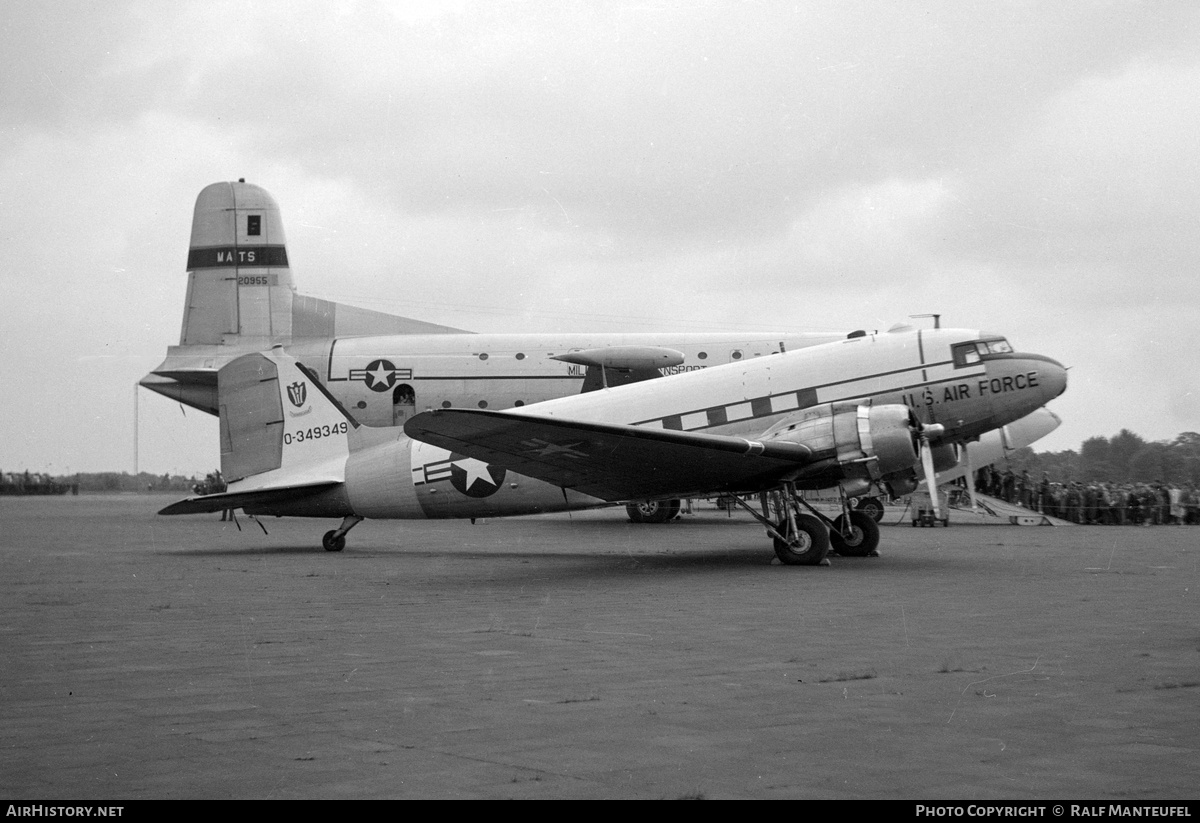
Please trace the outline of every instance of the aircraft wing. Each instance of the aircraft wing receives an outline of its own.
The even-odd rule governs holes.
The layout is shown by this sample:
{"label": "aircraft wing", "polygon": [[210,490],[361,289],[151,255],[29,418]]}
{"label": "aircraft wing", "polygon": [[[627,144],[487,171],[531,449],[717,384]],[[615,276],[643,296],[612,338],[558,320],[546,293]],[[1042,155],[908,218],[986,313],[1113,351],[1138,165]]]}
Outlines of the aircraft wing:
{"label": "aircraft wing", "polygon": [[159,515],[173,515],[207,513],[239,508],[283,502],[297,501],[341,484],[341,481],[318,481],[274,488],[220,493],[191,497],[172,504],[159,511]]}
{"label": "aircraft wing", "polygon": [[750,441],[742,438],[623,425],[595,423],[484,410],[440,409],[416,415],[405,423],[405,433],[410,437],[508,470],[610,501],[682,496],[766,488],[813,459],[811,449],[795,443]]}

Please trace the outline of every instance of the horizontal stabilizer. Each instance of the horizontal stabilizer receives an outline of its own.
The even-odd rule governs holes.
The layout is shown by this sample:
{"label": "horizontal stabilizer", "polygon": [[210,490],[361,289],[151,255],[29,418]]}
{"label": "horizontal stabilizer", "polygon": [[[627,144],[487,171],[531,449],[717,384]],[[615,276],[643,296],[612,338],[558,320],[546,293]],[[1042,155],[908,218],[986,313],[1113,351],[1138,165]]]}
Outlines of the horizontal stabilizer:
{"label": "horizontal stabilizer", "polygon": [[593,423],[494,411],[444,409],[418,414],[405,423],[405,433],[412,438],[563,487],[570,488],[609,501],[685,496],[731,490],[748,491],[771,486],[779,479],[811,460],[813,454],[807,447],[793,443],[751,441],[737,437],[702,434],[625,425]]}
{"label": "horizontal stabilizer", "polygon": [[172,504],[159,511],[160,515],[173,515],[207,513],[246,507],[255,508],[281,502],[295,502],[339,485],[339,481],[323,481],[276,488],[237,492],[228,492],[192,497]]}

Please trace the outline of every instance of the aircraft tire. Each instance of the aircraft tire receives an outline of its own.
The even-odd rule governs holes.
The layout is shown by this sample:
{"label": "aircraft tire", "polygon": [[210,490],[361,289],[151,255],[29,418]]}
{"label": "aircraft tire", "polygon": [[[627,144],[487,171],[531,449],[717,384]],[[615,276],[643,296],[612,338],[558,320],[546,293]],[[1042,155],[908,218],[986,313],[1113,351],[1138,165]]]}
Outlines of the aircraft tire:
{"label": "aircraft tire", "polygon": [[[776,555],[784,565],[819,565],[826,559],[830,546],[830,533],[824,524],[816,517],[809,515],[797,515],[796,522],[799,533],[796,537],[795,546],[777,538],[773,540]],[[776,530],[785,535],[788,530],[788,523],[785,517],[776,526]]]}
{"label": "aircraft tire", "polygon": [[345,547],[346,543],[346,539],[344,535],[337,537],[335,530],[331,530],[323,536],[322,543],[324,549],[328,552],[341,552]]}
{"label": "aircraft tire", "polygon": [[882,521],[885,511],[882,503],[876,498],[863,498],[857,507],[857,511],[868,515],[877,523]]}
{"label": "aircraft tire", "polygon": [[663,523],[668,522],[677,516],[680,508],[680,500],[658,500],[656,501],[645,501],[627,504],[627,510],[631,522],[652,523]]}
{"label": "aircraft tire", "polygon": [[852,532],[849,538],[842,537],[843,516],[838,517],[829,533],[831,548],[839,554],[848,557],[867,557],[876,551],[880,540],[880,531],[878,525],[869,513],[859,510],[848,513]]}

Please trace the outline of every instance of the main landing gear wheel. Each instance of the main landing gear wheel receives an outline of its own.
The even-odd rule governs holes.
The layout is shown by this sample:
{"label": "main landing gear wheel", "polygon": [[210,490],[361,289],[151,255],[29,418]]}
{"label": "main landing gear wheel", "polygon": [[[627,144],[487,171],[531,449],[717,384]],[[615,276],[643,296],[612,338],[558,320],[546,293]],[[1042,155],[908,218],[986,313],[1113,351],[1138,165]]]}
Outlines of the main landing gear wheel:
{"label": "main landing gear wheel", "polygon": [[866,498],[859,503],[856,510],[865,514],[871,517],[875,523],[881,522],[885,512],[883,505],[877,498]]}
{"label": "main landing gear wheel", "polygon": [[849,513],[849,531],[845,527],[845,514],[838,517],[829,533],[831,548],[842,556],[853,557],[867,557],[875,554],[880,540],[879,526],[871,516],[860,509]]}
{"label": "main landing gear wheel", "polygon": [[776,531],[788,537],[787,541],[777,538],[773,538],[776,555],[784,565],[819,565],[826,559],[830,546],[830,534],[825,525],[815,516],[802,514],[795,517],[797,532],[789,535],[789,523],[786,517],[776,525]]}
{"label": "main landing gear wheel", "polygon": [[679,500],[653,500],[627,504],[626,507],[630,522],[637,523],[662,523],[670,521],[678,515],[681,504]]}

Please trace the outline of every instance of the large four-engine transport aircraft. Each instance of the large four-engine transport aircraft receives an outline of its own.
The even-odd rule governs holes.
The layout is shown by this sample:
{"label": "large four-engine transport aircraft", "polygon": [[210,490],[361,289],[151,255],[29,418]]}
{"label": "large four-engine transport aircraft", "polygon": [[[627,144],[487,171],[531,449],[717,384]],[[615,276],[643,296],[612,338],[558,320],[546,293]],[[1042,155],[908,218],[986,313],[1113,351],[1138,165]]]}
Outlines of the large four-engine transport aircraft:
{"label": "large four-engine transport aircraft", "polygon": [[362,424],[378,426],[399,425],[420,410],[446,407],[504,409],[655,377],[679,373],[844,339],[847,332],[479,334],[298,294],[293,281],[279,207],[267,190],[240,180],[213,184],[201,190],[195,205],[187,264],[188,285],[179,345],[169,347],[166,360],[140,381],[145,388],[211,414],[217,414],[217,371],[240,355],[281,346],[314,369],[321,382]]}
{"label": "large four-engine transport aircraft", "polygon": [[[1066,390],[1066,368],[1046,356],[1015,352],[1004,337],[960,328],[868,334],[678,375],[554,399],[507,410],[441,408],[416,414],[399,426],[365,426],[333,396],[316,371],[279,347],[235,359],[217,372],[216,399],[220,411],[222,472],[230,482],[225,493],[188,499],[164,508],[162,514],[185,514],[241,507],[249,514],[344,518],[322,541],[328,551],[344,549],[346,533],[363,518],[438,518],[504,516],[599,506],[622,501],[730,494],[766,527],[780,561],[795,566],[822,563],[831,546],[846,555],[869,555],[879,543],[879,527],[868,515],[849,509],[849,498],[880,493],[903,494],[958,463],[957,446],[1030,414]],[[799,490],[840,488],[843,514],[832,520],[805,505]],[[738,497],[760,493],[761,512]]]}
{"label": "large four-engine transport aircraft", "polygon": [[[374,426],[400,425],[421,410],[454,407],[504,409],[844,339],[847,332],[480,334],[304,295],[295,289],[279,206],[267,190],[241,180],[211,184],[201,191],[195,203],[187,263],[188,281],[179,345],[169,347],[166,359],[139,382],[149,390],[216,416],[218,369],[247,352],[266,351],[277,344],[312,367],[323,386],[362,423]],[[632,520],[666,520],[679,504],[659,501],[638,501],[626,507]]]}

